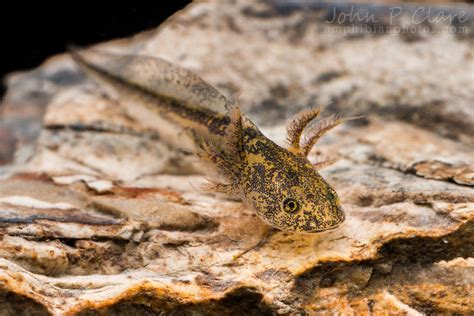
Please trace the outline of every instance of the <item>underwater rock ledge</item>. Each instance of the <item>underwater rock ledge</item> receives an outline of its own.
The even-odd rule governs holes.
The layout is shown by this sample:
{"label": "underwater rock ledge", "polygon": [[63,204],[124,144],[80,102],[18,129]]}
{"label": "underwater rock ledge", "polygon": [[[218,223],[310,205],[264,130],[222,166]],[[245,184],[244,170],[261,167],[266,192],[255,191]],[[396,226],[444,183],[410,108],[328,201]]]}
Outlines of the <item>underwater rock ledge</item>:
{"label": "underwater rock ledge", "polygon": [[[238,201],[221,199],[194,189],[205,180],[193,157],[173,148],[180,139],[158,133],[156,117],[140,114],[84,77],[67,55],[54,56],[35,70],[12,75],[6,79],[8,90],[0,109],[0,175],[0,305],[7,315],[48,314],[234,314],[317,314],[322,313],[473,314],[474,256],[474,139],[472,26],[469,33],[363,34],[343,35],[325,21],[331,7],[287,5],[279,1],[237,1],[226,3],[199,0],[182,10],[157,29],[133,37],[98,45],[103,49],[118,52],[159,56],[193,71],[230,97],[240,92],[238,103],[269,137],[282,144],[285,136],[285,120],[302,108],[329,103],[327,113],[363,114],[365,118],[339,127],[325,137],[311,155],[336,157],[339,161],[321,172],[340,195],[348,219],[338,230],[309,236],[276,231],[266,242],[238,257],[257,244],[269,229]],[[472,17],[472,6],[451,6],[450,10],[465,10]],[[383,5],[373,9],[383,23]]]}

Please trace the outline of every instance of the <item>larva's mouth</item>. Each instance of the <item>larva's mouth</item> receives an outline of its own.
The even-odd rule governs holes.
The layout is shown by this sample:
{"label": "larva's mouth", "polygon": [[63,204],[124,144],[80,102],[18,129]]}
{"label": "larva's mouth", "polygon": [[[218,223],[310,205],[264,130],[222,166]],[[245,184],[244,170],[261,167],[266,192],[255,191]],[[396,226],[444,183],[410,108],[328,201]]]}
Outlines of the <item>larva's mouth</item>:
{"label": "larva's mouth", "polygon": [[344,222],[341,222],[336,225],[324,228],[317,228],[300,231],[295,231],[296,233],[309,234],[314,234],[331,232],[339,228],[339,226]]}

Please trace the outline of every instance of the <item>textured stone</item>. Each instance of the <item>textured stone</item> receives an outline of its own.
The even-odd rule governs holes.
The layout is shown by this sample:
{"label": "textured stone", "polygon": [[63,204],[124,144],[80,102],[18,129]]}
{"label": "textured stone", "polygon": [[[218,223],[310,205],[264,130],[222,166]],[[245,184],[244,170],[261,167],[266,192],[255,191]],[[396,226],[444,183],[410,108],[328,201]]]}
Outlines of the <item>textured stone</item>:
{"label": "textured stone", "polygon": [[[310,155],[312,160],[324,155],[340,160],[321,172],[339,193],[348,219],[338,230],[320,234],[302,235],[271,230],[239,202],[200,192],[197,188],[204,180],[199,162],[179,147],[176,128],[163,135],[160,119],[122,101],[83,77],[67,55],[55,56],[35,70],[10,76],[0,124],[0,161],[7,163],[0,172],[0,300],[5,313],[104,314],[275,314],[473,314],[474,200],[473,100],[472,7],[462,5],[451,7],[452,12],[467,11],[469,32],[426,34],[418,30],[409,34],[341,34],[336,27],[347,25],[325,23],[334,10],[328,3],[273,1],[203,1],[190,5],[159,28],[136,37],[99,45],[108,51],[156,55],[190,69],[232,98],[237,92],[239,104],[269,137],[283,145],[285,119],[303,107],[328,104],[327,111],[365,116],[330,132]],[[377,13],[379,26],[387,26],[386,6],[355,4],[353,9]],[[336,10],[350,10],[350,5],[336,4]],[[404,15],[414,11],[409,5]]]}

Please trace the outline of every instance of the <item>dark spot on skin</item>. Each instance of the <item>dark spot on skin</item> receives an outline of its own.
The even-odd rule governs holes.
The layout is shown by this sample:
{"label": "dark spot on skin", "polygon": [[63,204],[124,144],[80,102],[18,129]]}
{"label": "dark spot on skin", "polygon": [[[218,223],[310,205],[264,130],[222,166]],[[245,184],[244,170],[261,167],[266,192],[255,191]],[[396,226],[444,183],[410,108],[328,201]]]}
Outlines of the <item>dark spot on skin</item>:
{"label": "dark spot on skin", "polygon": [[305,221],[305,223],[303,227],[303,230],[309,232],[309,231],[313,231],[315,228],[310,224],[314,222],[316,225],[316,227],[319,227],[320,224],[318,222],[316,218],[317,217],[311,217],[311,220],[309,221]]}
{"label": "dark spot on skin", "polygon": [[265,173],[265,167],[261,164],[257,164],[259,165],[254,165],[253,167],[258,174],[264,175]]}
{"label": "dark spot on skin", "polygon": [[261,164],[255,164],[257,165],[253,165],[252,168],[254,172],[250,174],[250,180],[253,184],[256,187],[260,187],[264,185],[266,177],[266,172],[265,167]]}
{"label": "dark spot on skin", "polygon": [[253,128],[249,127],[251,128],[246,128],[244,132],[244,135],[247,136],[249,141],[254,138],[261,135],[261,133],[260,133]]}
{"label": "dark spot on skin", "polygon": [[326,196],[326,197],[328,200],[335,201],[335,197],[333,193],[332,194],[331,190],[328,190]]}
{"label": "dark spot on skin", "polygon": [[298,173],[294,170],[288,170],[287,172],[287,176],[290,180],[294,180],[297,179],[298,175]]}

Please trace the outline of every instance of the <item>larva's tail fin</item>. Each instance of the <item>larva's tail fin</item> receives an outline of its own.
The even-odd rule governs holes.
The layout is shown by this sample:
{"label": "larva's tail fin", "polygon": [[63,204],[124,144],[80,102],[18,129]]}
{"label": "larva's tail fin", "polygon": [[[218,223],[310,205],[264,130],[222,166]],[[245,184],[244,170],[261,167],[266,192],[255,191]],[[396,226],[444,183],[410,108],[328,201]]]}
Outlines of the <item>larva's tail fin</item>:
{"label": "larva's tail fin", "polygon": [[202,110],[220,113],[226,113],[232,102],[222,95],[219,91],[191,72],[159,58],[140,55],[117,55],[95,49],[81,49],[71,45],[69,49],[70,55],[83,71],[92,77],[111,86],[120,93],[131,93],[144,96],[149,104],[151,99],[156,98],[157,108],[165,101],[171,100],[175,103],[193,110]]}

